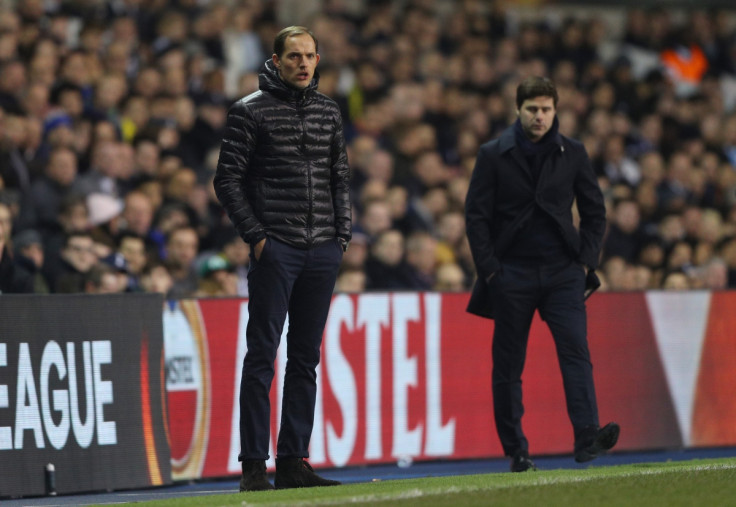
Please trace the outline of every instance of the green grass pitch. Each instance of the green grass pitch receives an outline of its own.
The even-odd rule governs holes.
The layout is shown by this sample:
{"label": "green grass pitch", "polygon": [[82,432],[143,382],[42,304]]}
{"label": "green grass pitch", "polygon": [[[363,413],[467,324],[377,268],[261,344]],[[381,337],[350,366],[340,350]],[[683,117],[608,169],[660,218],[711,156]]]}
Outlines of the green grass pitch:
{"label": "green grass pitch", "polygon": [[517,474],[503,473],[434,477],[349,484],[336,487],[209,495],[139,503],[139,505],[160,507],[279,506],[358,505],[439,506],[461,507],[466,506],[643,506],[649,507],[694,506],[736,506],[736,458],[729,458],[613,466],[591,466],[585,469],[565,470],[549,470]]}

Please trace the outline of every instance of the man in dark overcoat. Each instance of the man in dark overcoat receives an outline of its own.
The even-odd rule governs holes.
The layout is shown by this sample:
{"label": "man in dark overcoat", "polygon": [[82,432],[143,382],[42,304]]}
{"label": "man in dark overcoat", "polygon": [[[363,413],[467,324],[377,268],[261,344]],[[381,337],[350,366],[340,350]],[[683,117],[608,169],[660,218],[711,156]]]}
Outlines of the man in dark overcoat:
{"label": "man in dark overcoat", "polygon": [[[574,430],[574,455],[577,462],[589,461],[614,446],[619,436],[619,424],[611,423],[600,429],[587,335],[585,299],[601,284],[595,274],[606,224],[604,200],[583,144],[559,133],[556,112],[558,96],[554,83],[545,77],[526,78],[518,87],[516,101],[518,120],[497,138],[484,144],[479,150],[466,201],[467,234],[477,271],[477,278],[468,306],[468,312],[495,320],[492,349],[493,362],[492,381],[495,424],[505,454],[511,457],[511,470],[518,472],[535,469],[521,423],[523,411],[521,380],[530,328],[535,310],[547,324],[554,339],[562,374],[568,414]],[[578,209],[579,225],[573,218],[573,205]]]}

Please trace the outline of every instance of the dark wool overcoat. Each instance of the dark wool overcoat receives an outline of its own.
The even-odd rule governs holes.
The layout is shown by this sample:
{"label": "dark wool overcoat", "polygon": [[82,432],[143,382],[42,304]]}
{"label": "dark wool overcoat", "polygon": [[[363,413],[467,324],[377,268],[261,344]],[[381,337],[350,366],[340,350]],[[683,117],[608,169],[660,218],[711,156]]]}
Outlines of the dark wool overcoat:
{"label": "dark wool overcoat", "polygon": [[[545,160],[536,185],[531,171],[522,151],[515,143],[514,126],[510,126],[498,138],[483,144],[479,150],[466,201],[466,223],[467,233],[478,276],[467,308],[468,312],[493,319],[492,299],[486,279],[500,268],[500,261],[518,235],[526,228],[537,206],[552,217],[569,250],[572,259],[591,268],[586,283],[586,296],[601,284],[594,271],[597,266],[606,224],[604,200],[585,148],[579,141],[557,134],[554,141],[557,146]],[[572,209],[576,201],[580,218],[579,229],[574,225]]]}

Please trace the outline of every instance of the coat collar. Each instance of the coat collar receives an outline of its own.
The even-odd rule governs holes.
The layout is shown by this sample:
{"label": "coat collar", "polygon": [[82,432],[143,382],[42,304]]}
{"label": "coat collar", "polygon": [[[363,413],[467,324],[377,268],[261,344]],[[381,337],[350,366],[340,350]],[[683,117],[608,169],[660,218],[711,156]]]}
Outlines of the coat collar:
{"label": "coat collar", "polygon": [[[499,137],[499,150],[501,154],[509,153],[510,155],[523,170],[531,177],[531,170],[521,148],[517,146],[514,123],[512,125],[505,129]],[[558,146],[560,151],[564,153],[563,138],[559,131],[555,134],[554,143]],[[558,122],[556,116],[554,122]]]}
{"label": "coat collar", "polygon": [[[514,130],[514,124],[512,124],[503,131],[499,138],[499,148],[501,153],[505,153],[515,147],[516,147],[515,135]],[[558,131],[554,139],[555,144],[557,144],[564,152],[563,141],[563,137]],[[554,122],[558,122],[557,116],[555,118]]]}

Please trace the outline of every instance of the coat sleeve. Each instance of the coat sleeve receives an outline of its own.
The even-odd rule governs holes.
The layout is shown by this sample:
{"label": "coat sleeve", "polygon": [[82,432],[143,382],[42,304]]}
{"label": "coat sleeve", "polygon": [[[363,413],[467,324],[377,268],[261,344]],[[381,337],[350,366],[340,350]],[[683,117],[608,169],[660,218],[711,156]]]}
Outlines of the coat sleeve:
{"label": "coat sleeve", "polygon": [[252,245],[266,237],[265,230],[256,215],[253,206],[246,194],[246,179],[252,159],[257,137],[257,123],[245,104],[237,101],[229,110],[223,140],[221,144],[218,162],[214,179],[214,188],[217,196],[241,238],[247,243]]}
{"label": "coat sleeve", "polygon": [[465,207],[466,223],[466,229],[472,255],[480,278],[485,279],[499,269],[500,263],[495,254],[495,246],[492,234],[492,224],[494,217],[494,212],[496,193],[496,180],[489,156],[488,147],[482,147],[478,155],[469,186]]}
{"label": "coat sleeve", "polygon": [[346,143],[344,137],[342,119],[338,110],[335,115],[336,130],[331,147],[331,158],[332,162],[331,173],[331,189],[334,209],[336,233],[338,237],[342,238],[349,242],[352,235],[352,211],[350,195],[350,172],[346,150]]}
{"label": "coat sleeve", "polygon": [[580,250],[577,261],[595,270],[598,266],[600,253],[606,226],[606,211],[603,196],[589,158],[583,146],[580,146],[582,159],[575,183],[575,194],[580,220],[579,232],[581,240]]}

